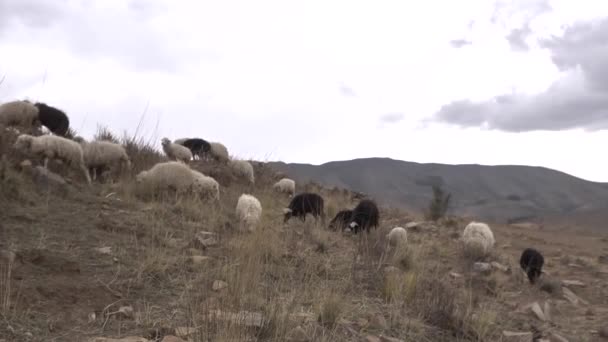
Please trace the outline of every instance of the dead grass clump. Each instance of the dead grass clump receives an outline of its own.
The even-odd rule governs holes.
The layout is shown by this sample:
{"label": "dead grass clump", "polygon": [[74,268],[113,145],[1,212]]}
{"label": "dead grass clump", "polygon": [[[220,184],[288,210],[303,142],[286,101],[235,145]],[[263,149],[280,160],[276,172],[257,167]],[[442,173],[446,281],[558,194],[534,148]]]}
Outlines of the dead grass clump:
{"label": "dead grass clump", "polygon": [[325,327],[330,329],[334,327],[343,313],[344,307],[343,298],[335,293],[330,293],[323,301],[321,305],[320,310],[318,314],[318,322]]}

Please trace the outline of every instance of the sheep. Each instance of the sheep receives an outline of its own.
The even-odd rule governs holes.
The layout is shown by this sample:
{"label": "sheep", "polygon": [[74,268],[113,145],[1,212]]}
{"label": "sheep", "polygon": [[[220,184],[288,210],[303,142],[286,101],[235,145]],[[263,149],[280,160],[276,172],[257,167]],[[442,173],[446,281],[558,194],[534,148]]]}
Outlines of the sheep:
{"label": "sheep", "polygon": [[203,139],[199,138],[189,138],[187,139],[180,139],[180,141],[175,141],[174,143],[187,147],[192,153],[193,157],[197,157],[200,159],[207,156],[211,149],[210,143]]}
{"label": "sheep", "polygon": [[402,246],[406,244],[407,242],[407,230],[402,227],[394,227],[386,236],[386,237],[390,246],[395,247]]}
{"label": "sheep", "polygon": [[360,201],[358,205],[353,209],[351,217],[349,221],[348,230],[352,230],[355,235],[362,230],[366,230],[369,235],[371,226],[376,229],[379,223],[379,219],[380,217],[378,208],[375,202],[369,199],[365,199]]}
{"label": "sheep", "polygon": [[215,179],[200,172],[196,170],[191,170],[194,177],[193,190],[196,194],[202,197],[209,197],[215,200],[220,200],[219,183]]}
{"label": "sheep", "polygon": [[56,108],[40,102],[36,102],[34,105],[38,110],[38,118],[41,124],[50,130],[53,134],[65,137],[68,132],[69,126],[69,119],[67,115],[63,111]]}
{"label": "sheep", "polygon": [[177,139],[173,141],[173,143],[181,145],[183,145],[183,142],[190,139],[191,138],[179,138],[181,139]]}
{"label": "sheep", "polygon": [[352,210],[348,209],[344,210],[342,210],[337,213],[334,218],[330,221],[329,228],[329,229],[334,230],[339,230],[341,231],[345,229],[350,221],[351,216],[352,214]]}
{"label": "sheep", "polygon": [[150,170],[145,170],[136,175],[136,182],[142,191],[143,190],[154,193],[158,191],[174,190],[179,194],[187,193],[191,190],[195,181],[195,175],[192,171],[189,166],[181,162],[175,161],[156,163]]}
{"label": "sheep", "polygon": [[520,260],[520,264],[521,268],[525,271],[531,284],[534,284],[535,282],[540,276],[542,272],[542,268],[544,263],[544,258],[542,254],[537,250],[533,248],[526,248],[522,253]]}
{"label": "sheep", "polygon": [[255,179],[253,166],[247,161],[243,160],[232,160],[229,162],[230,166],[238,175],[246,177],[251,184],[255,183]]}
{"label": "sheep", "polygon": [[230,159],[228,151],[226,147],[222,144],[218,142],[210,142],[210,153],[213,158],[217,161],[222,162],[226,162]]}
{"label": "sheep", "polygon": [[273,188],[277,191],[289,194],[290,197],[294,195],[295,191],[295,181],[291,179],[287,178],[282,178],[273,185]]}
{"label": "sheep", "polygon": [[465,228],[463,232],[462,239],[465,249],[465,253],[474,256],[486,256],[491,250],[496,242],[492,231],[486,223],[471,221]]}
{"label": "sheep", "polygon": [[17,126],[25,128],[38,127],[40,123],[38,115],[39,111],[35,105],[28,101],[15,100],[17,101],[6,102],[0,105],[0,125],[5,126]]}
{"label": "sheep", "polygon": [[67,163],[70,167],[79,168],[84,174],[88,184],[91,184],[90,176],[84,160],[84,155],[81,146],[76,142],[59,136],[51,135],[44,135],[36,137],[26,134],[20,134],[17,139],[14,145],[15,149],[22,152],[37,155],[41,155],[45,157],[44,163],[44,167],[47,168],[49,159],[58,159]]}
{"label": "sheep", "polygon": [[177,160],[186,163],[192,159],[192,154],[190,150],[186,147],[178,144],[172,143],[169,139],[165,137],[161,141],[162,148],[168,158]]}
{"label": "sheep", "polygon": [[244,231],[254,231],[259,223],[261,218],[262,212],[262,207],[260,201],[255,197],[251,195],[244,193],[239,197],[236,208],[236,213],[239,220],[239,230]]}
{"label": "sheep", "polygon": [[325,225],[324,200],[321,196],[315,193],[301,193],[292,198],[287,208],[283,208],[284,216],[284,224],[293,216],[298,217],[305,223],[306,214],[311,213],[315,218],[315,222],[320,217],[321,217],[323,225]]}
{"label": "sheep", "polygon": [[131,170],[131,163],[125,148],[119,144],[107,141],[96,141],[88,142],[80,137],[75,137],[74,140],[80,143],[83,149],[85,163],[92,175],[92,179],[95,180],[99,171],[106,167],[113,165],[118,165],[123,170]]}

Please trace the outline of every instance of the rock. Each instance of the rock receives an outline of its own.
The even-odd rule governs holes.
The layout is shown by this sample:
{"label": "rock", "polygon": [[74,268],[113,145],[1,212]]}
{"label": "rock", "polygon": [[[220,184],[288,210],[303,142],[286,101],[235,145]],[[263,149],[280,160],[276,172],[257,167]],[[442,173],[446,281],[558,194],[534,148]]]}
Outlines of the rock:
{"label": "rock", "polygon": [[506,331],[507,330],[503,331],[503,335],[505,338],[505,342],[528,342],[532,341],[533,336],[533,332],[518,332]]}
{"label": "rock", "polygon": [[600,337],[605,338],[603,339],[608,339],[608,326],[601,328],[600,329],[598,332]]}
{"label": "rock", "polygon": [[579,297],[575,294],[568,288],[566,287],[562,287],[563,293],[564,298],[571,302],[571,303],[575,305],[579,305],[579,303],[581,303],[588,306],[588,302]]}
{"label": "rock", "polygon": [[367,335],[365,339],[367,339],[364,341],[369,342],[381,342],[380,338],[372,335]]}
{"label": "rock", "polygon": [[218,242],[217,234],[211,232],[201,231],[197,233],[196,234],[193,243],[194,246],[199,249],[206,249],[210,247],[215,246],[219,243]]}
{"label": "rock", "polygon": [[89,340],[87,341],[90,342],[152,342],[147,339],[142,337],[129,336],[131,337],[127,337],[119,339],[100,337],[96,337]]}
{"label": "rock", "polygon": [[455,279],[463,277],[463,275],[459,273],[455,272],[451,272],[449,273],[450,277],[451,277]]}
{"label": "rock", "polygon": [[215,291],[219,291],[227,287],[228,285],[229,284],[225,282],[220,280],[216,280],[213,282],[212,289]]}
{"label": "rock", "polygon": [[190,257],[190,261],[194,264],[199,265],[211,260],[211,257],[208,256],[194,255]]}
{"label": "rock", "polygon": [[539,302],[534,302],[531,306],[530,308],[531,310],[536,316],[539,320],[543,321],[547,321],[547,319],[542,309],[538,303]]}
{"label": "rock", "polygon": [[384,316],[383,316],[379,314],[373,316],[370,321],[370,324],[372,328],[380,330],[386,330],[389,328],[386,320]]}
{"label": "rock", "polygon": [[509,267],[508,267],[497,262],[494,261],[490,263],[492,267],[506,273],[507,272],[509,271]]}
{"label": "rock", "polygon": [[170,335],[166,335],[161,341],[162,342],[187,342],[182,339],[178,337]]}
{"label": "rock", "polygon": [[386,336],[382,335],[380,335],[380,341],[383,342],[406,342],[400,339]]}
{"label": "rock", "polygon": [[550,341],[553,342],[569,342],[569,340],[568,340],[562,336],[552,331]]}
{"label": "rock", "polygon": [[262,314],[257,312],[241,311],[237,313],[227,312],[220,310],[211,310],[208,314],[208,319],[214,319],[218,320],[229,321],[234,324],[243,325],[247,327],[254,327],[258,328],[262,327],[264,322],[264,318]]}
{"label": "rock", "polygon": [[298,326],[288,333],[287,337],[287,341],[294,342],[305,342],[310,341],[310,339],[307,334],[305,330],[300,326]]}
{"label": "rock", "polygon": [[88,322],[91,323],[95,321],[96,319],[96,314],[93,312],[92,312],[88,314]]}
{"label": "rock", "polygon": [[119,308],[119,310],[115,313],[120,317],[130,319],[132,319],[134,316],[134,310],[132,306],[123,306]]}
{"label": "rock", "polygon": [[562,280],[562,284],[563,286],[576,287],[586,287],[586,284],[578,280]]}
{"label": "rock", "polygon": [[490,273],[492,269],[491,265],[489,263],[479,262],[475,262],[473,265],[473,271],[477,273],[481,273],[486,274]]}
{"label": "rock", "polygon": [[105,247],[102,247],[94,248],[95,251],[101,254],[110,255],[112,254],[112,248],[109,246]]}

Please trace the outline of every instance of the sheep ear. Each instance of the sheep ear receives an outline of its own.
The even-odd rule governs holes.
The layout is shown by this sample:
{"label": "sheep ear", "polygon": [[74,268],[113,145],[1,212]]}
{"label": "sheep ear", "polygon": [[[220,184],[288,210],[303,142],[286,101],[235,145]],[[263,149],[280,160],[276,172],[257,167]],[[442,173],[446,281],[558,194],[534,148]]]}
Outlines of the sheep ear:
{"label": "sheep ear", "polygon": [[291,213],[292,211],[292,209],[288,208],[284,208],[283,211],[284,214]]}

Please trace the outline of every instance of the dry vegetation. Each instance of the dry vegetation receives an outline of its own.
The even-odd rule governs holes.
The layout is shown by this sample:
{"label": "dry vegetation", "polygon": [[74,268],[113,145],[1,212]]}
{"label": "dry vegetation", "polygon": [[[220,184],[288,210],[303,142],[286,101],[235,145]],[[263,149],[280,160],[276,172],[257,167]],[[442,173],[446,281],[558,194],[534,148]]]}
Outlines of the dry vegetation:
{"label": "dry vegetation", "polygon": [[[142,200],[133,195],[133,175],[165,159],[142,138],[117,137],[102,128],[96,138],[124,143],[133,162],[133,170],[116,181],[87,187],[73,174],[67,193],[33,181],[19,170],[19,157],[9,148],[14,136],[4,133],[0,140],[0,263],[0,341],[85,341],[98,336],[114,337],[139,336],[158,342],[166,335],[178,335],[186,341],[391,341],[503,341],[503,330],[554,332],[574,337],[569,341],[595,341],[601,324],[608,316],[605,266],[596,259],[581,259],[564,248],[547,255],[547,268],[553,277],[564,272],[588,283],[586,287],[574,290],[594,305],[575,306],[550,294],[528,285],[517,263],[519,247],[506,244],[505,240],[524,241],[518,232],[495,230],[499,247],[490,257],[464,256],[457,239],[467,221],[451,218],[409,229],[407,248],[386,250],[385,234],[394,226],[404,226],[414,218],[397,210],[382,209],[381,228],[369,235],[353,236],[332,232],[310,220],[303,224],[295,219],[283,225],[281,210],[290,200],[273,192],[271,185],[280,177],[262,163],[255,163],[256,185],[252,187],[221,165],[195,161],[190,165],[217,179],[223,189],[220,204],[170,196],[153,200]],[[248,191],[260,200],[264,209],[262,222],[254,233],[238,233],[234,209],[239,195]],[[326,199],[326,209],[330,218],[340,209],[355,205],[352,192],[309,184],[299,189],[320,191]],[[518,309],[529,302],[550,300],[554,308],[552,322],[543,322]],[[510,270],[479,273],[472,271],[472,264],[480,259],[499,262]],[[573,318],[588,309],[594,312],[580,320]],[[597,240],[597,252],[605,251],[607,243]],[[67,175],[61,165],[50,165],[54,171]]]}

